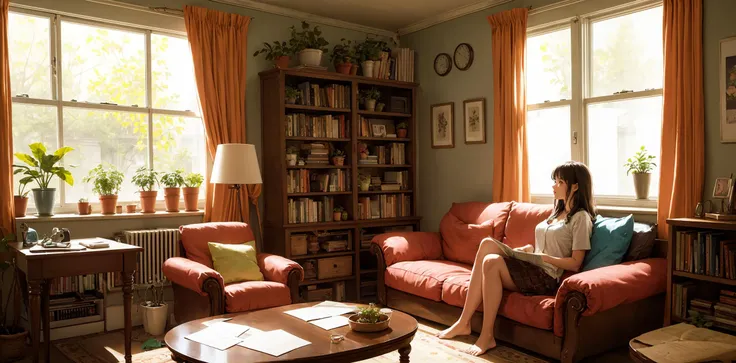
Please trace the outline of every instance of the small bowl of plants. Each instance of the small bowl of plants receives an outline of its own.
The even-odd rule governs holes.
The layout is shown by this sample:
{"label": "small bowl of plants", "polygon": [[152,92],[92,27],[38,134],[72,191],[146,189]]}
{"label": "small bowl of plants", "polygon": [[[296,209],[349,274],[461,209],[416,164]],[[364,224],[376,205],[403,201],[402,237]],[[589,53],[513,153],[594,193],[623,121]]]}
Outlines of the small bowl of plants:
{"label": "small bowl of plants", "polygon": [[384,330],[389,327],[390,317],[387,315],[380,312],[380,308],[372,303],[367,307],[360,307],[358,313],[355,314],[349,317],[349,325],[352,330],[358,332],[376,332]]}

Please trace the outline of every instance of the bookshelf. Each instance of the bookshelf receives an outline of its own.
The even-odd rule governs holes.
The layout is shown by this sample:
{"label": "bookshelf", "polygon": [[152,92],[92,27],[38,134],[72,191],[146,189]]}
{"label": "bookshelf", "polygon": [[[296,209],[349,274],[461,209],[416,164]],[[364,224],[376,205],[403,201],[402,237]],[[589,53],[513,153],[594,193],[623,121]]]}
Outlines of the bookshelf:
{"label": "bookshelf", "polygon": [[[300,294],[303,300],[327,299],[369,302],[376,301],[377,261],[368,248],[373,235],[395,230],[418,230],[421,217],[416,216],[416,90],[419,84],[303,69],[272,69],[260,73],[261,89],[264,220],[264,250],[281,255],[300,263],[305,269],[305,279],[300,285]],[[359,101],[359,91],[375,87],[381,94],[379,101],[385,105],[382,111],[367,111]],[[301,95],[295,104],[288,104],[285,99],[285,87],[297,88]],[[344,165],[335,165],[331,156],[336,148],[345,152]],[[402,122],[407,124],[407,134],[399,139],[396,126]],[[348,217],[336,219],[333,210],[342,206]],[[287,162],[287,148],[290,154],[298,153],[298,161]],[[371,132],[374,124],[386,130],[385,134]],[[365,180],[370,180],[369,190],[362,190],[366,185]]]}
{"label": "bookshelf", "polygon": [[667,254],[668,258],[665,321],[666,325],[690,320],[691,311],[696,311],[711,321],[716,329],[732,334],[736,333],[736,222],[714,220],[695,218],[675,218],[666,220],[671,231]]}

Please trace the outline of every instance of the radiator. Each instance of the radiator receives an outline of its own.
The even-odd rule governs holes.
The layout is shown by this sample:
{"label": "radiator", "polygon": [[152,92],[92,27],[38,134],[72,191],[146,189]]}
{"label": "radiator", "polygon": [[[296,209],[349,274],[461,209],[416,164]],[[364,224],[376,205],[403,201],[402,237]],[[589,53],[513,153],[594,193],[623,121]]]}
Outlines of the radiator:
{"label": "radiator", "polygon": [[[141,285],[148,285],[152,281],[163,278],[162,265],[166,259],[177,256],[177,252],[179,240],[179,233],[178,229],[151,229],[149,230],[138,230],[124,231],[115,235],[115,239],[123,243],[143,247],[143,252],[138,254],[136,272],[134,278],[134,284]],[[119,273],[110,273],[107,280],[112,282],[108,284],[109,289],[118,289],[123,285],[119,278]]]}

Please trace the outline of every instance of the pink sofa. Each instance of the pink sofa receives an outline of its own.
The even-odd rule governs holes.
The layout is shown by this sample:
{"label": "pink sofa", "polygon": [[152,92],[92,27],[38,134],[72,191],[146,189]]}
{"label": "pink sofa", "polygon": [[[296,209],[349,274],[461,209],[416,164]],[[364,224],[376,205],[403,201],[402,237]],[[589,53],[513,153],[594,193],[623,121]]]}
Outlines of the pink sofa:
{"label": "pink sofa", "polygon": [[[496,337],[541,354],[567,362],[572,362],[625,344],[636,335],[663,325],[663,299],[666,283],[666,259],[660,256],[638,260],[578,273],[566,273],[556,296],[528,296],[513,292],[506,292],[502,301],[495,329]],[[472,264],[480,242],[484,237],[491,236],[513,247],[534,244],[534,227],[549,216],[552,210],[552,206],[523,203],[493,203],[470,202],[454,204],[441,221],[439,233],[420,232],[389,233],[376,236],[372,242],[372,251],[379,259],[379,301],[385,305],[448,325],[458,318],[466,297]],[[480,331],[482,314],[477,312],[472,323],[473,331]]]}
{"label": "pink sofa", "polygon": [[172,282],[175,298],[174,311],[177,323],[181,323],[200,318],[228,313],[241,312],[291,304],[298,299],[298,286],[304,275],[302,267],[297,263],[277,255],[258,253],[257,258],[260,269],[264,276],[264,281],[252,281],[224,284],[222,276],[213,269],[212,260],[207,243],[212,242],[240,244],[254,240],[253,232],[247,224],[236,222],[219,222],[188,225],[180,227],[181,236],[180,257],[170,258],[163,263],[163,274]]}

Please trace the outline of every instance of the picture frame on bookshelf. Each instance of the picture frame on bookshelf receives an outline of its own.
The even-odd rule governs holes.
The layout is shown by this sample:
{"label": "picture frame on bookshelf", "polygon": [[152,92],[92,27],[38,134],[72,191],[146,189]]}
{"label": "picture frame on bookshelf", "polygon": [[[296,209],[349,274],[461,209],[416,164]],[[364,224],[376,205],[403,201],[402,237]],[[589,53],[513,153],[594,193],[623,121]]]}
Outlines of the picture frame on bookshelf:
{"label": "picture frame on bookshelf", "polygon": [[465,144],[486,144],[486,134],[485,121],[486,117],[485,110],[485,98],[477,98],[463,101],[464,130],[465,136]]}
{"label": "picture frame on bookshelf", "polygon": [[372,131],[371,136],[374,137],[386,137],[386,126],[382,124],[373,124],[372,127]]}
{"label": "picture frame on bookshelf", "polygon": [[719,177],[721,178],[716,178],[714,187],[713,192],[713,198],[718,199],[730,199],[733,191],[733,179],[731,178]]}
{"label": "picture frame on bookshelf", "polygon": [[409,108],[409,102],[407,97],[392,96],[390,97],[389,108],[390,112],[401,113],[406,113],[406,114],[410,113]]}
{"label": "picture frame on bookshelf", "polygon": [[432,148],[454,148],[454,103],[450,102],[431,105],[431,142]]}

